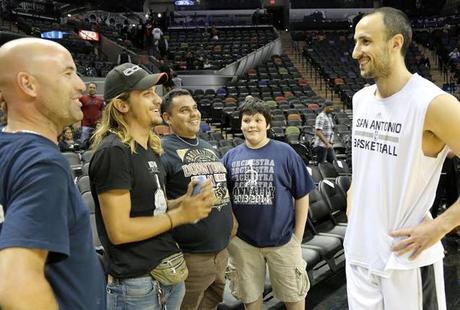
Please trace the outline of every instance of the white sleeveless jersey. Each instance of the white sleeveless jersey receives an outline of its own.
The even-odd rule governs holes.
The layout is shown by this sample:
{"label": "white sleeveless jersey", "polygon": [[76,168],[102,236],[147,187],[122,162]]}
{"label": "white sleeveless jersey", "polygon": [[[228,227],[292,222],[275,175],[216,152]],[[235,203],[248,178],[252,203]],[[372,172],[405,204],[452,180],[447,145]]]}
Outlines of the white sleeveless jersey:
{"label": "white sleeveless jersey", "polygon": [[427,108],[432,100],[437,96],[445,93],[434,84],[415,73],[404,87],[397,93],[385,99],[375,98],[376,85],[369,86],[356,93],[353,98],[352,161],[353,173],[352,214],[349,222],[345,239],[346,258],[350,264],[355,264],[369,269],[371,273],[386,277],[393,269],[410,269],[431,264],[443,258],[443,248],[440,242],[423,252],[416,260],[409,261],[409,254],[398,257],[391,252],[391,246],[401,239],[394,239],[388,234],[393,230],[412,227],[421,222],[425,216],[429,216],[429,210],[434,200],[443,163],[447,153],[447,146],[435,158],[424,156],[422,149],[423,127]]}

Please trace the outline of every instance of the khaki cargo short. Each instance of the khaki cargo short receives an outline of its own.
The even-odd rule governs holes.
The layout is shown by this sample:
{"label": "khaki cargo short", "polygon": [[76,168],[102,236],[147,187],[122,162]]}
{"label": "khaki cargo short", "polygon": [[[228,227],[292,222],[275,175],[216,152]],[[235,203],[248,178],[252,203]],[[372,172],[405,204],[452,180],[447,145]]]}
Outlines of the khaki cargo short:
{"label": "khaki cargo short", "polygon": [[282,302],[298,302],[305,298],[310,287],[310,284],[306,270],[306,262],[302,259],[301,244],[294,234],[287,244],[277,247],[258,248],[251,245],[237,237],[233,238],[228,247],[230,257],[229,262],[228,277],[230,280],[230,289],[235,298],[245,303],[250,303],[256,301],[263,293],[267,267],[269,274],[274,296]]}

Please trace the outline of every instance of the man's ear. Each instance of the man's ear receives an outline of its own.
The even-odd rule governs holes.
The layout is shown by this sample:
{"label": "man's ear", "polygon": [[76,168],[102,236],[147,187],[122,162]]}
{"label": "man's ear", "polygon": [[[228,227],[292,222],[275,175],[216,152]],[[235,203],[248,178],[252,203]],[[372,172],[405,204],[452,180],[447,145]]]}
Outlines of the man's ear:
{"label": "man's ear", "polygon": [[168,112],[163,112],[162,117],[164,121],[167,125],[170,125],[169,116]]}
{"label": "man's ear", "polygon": [[402,34],[396,34],[392,39],[392,45],[391,47],[398,50],[398,53],[401,50],[404,43],[404,38]]}
{"label": "man's ear", "polygon": [[19,88],[26,94],[31,97],[36,97],[38,88],[37,81],[32,75],[26,72],[19,72],[16,77],[16,81]]}
{"label": "man's ear", "polygon": [[266,129],[267,131],[271,128],[271,124],[268,124]]}
{"label": "man's ear", "polygon": [[112,104],[114,105],[115,109],[117,109],[119,112],[124,114],[128,112],[129,110],[129,105],[123,100],[119,99],[115,99]]}

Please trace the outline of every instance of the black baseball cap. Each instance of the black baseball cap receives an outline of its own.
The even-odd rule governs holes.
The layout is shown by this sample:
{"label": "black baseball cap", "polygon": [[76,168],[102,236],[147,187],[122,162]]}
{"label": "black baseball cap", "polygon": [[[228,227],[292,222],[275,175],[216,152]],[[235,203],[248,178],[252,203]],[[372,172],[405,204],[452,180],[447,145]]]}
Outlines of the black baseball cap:
{"label": "black baseball cap", "polygon": [[167,73],[150,74],[145,70],[139,66],[131,63],[124,63],[113,68],[107,75],[105,80],[104,99],[107,103],[114,98],[123,93],[135,90],[145,90],[156,85],[162,84],[167,81],[168,77]]}

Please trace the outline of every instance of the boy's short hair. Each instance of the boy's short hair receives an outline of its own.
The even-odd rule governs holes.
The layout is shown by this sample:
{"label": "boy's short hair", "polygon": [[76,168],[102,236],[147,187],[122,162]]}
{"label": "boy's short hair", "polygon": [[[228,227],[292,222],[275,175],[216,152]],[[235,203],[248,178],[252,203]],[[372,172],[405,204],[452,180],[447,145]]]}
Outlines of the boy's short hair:
{"label": "boy's short hair", "polygon": [[247,96],[244,101],[241,105],[239,109],[239,116],[241,121],[243,117],[243,115],[253,115],[259,113],[263,115],[266,121],[267,125],[267,126],[271,124],[271,118],[272,120],[271,113],[269,108],[265,103],[265,102],[257,98],[251,96]]}

